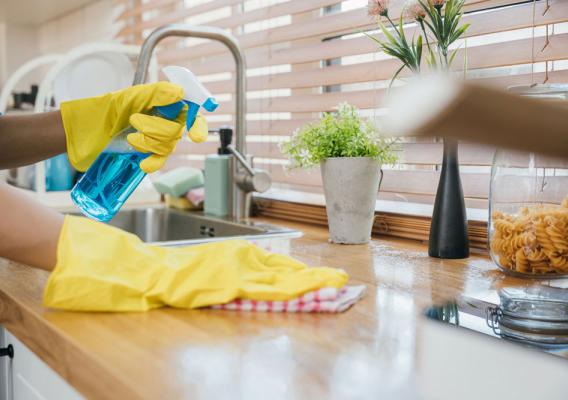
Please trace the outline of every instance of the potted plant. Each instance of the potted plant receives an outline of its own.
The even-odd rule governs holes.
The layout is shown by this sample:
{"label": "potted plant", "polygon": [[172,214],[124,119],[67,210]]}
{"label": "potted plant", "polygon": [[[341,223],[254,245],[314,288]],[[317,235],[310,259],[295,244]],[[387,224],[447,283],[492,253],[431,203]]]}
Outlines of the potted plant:
{"label": "potted plant", "polygon": [[[465,0],[406,0],[398,25],[393,22],[389,15],[388,0],[370,0],[368,13],[376,18],[383,35],[381,39],[368,35],[385,53],[400,60],[402,66],[394,73],[391,83],[406,69],[416,76],[426,67],[431,71],[438,71],[449,73],[460,47],[450,50],[451,46],[468,30],[469,24],[461,24]],[[468,232],[464,198],[459,171],[458,152],[458,141],[445,138],[441,173],[433,211],[429,242],[429,256],[440,258],[467,258],[469,254]],[[403,24],[404,18],[415,22],[419,35],[409,40]],[[382,18],[386,19],[387,25],[384,24]]]}
{"label": "potted plant", "polygon": [[394,145],[395,140],[379,136],[372,121],[360,119],[357,108],[346,103],[342,103],[337,108],[337,113],[324,113],[322,118],[316,123],[309,124],[293,133],[289,140],[283,143],[282,148],[283,153],[289,156],[291,167],[309,168],[320,164],[326,203],[326,208],[331,242],[345,244],[363,244],[369,241],[373,224],[376,198],[379,187],[382,164],[393,164],[396,160]]}

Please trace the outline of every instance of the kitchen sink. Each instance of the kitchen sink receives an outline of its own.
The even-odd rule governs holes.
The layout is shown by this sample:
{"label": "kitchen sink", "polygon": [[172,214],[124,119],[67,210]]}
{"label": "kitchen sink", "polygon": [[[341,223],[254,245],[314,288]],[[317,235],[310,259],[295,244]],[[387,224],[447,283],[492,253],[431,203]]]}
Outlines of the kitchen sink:
{"label": "kitchen sink", "polygon": [[299,237],[303,234],[298,231],[261,223],[251,222],[238,222],[226,219],[208,216],[198,212],[188,212],[162,207],[150,207],[139,209],[122,209],[108,224],[136,235],[145,242],[163,246],[181,246],[230,239],[257,239],[283,237]]}

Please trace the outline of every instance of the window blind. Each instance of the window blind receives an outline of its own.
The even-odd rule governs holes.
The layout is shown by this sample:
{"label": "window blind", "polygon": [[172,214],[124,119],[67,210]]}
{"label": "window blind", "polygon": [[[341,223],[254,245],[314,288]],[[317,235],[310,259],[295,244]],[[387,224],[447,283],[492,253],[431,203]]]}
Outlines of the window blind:
{"label": "window blind", "polygon": [[[380,104],[392,76],[400,64],[377,49],[376,44],[366,37],[363,31],[380,37],[375,20],[367,15],[367,0],[208,0],[115,0],[124,8],[118,19],[123,25],[116,38],[127,43],[141,43],[150,31],[163,24],[181,22],[217,26],[234,33],[245,51],[247,63],[247,138],[248,152],[256,156],[256,164],[270,172],[277,187],[310,192],[322,191],[319,171],[287,170],[287,161],[279,149],[279,143],[296,128],[315,120],[325,111],[333,111],[336,104],[346,101],[360,108],[363,116],[377,119],[381,114]],[[501,87],[539,83],[559,83],[568,81],[568,0],[517,1],[505,0],[467,0],[463,22],[472,24],[458,45],[460,49],[454,64],[455,70],[470,79]],[[234,123],[234,63],[228,51],[220,44],[196,39],[166,40],[158,50],[158,62],[163,65],[183,65],[191,69],[221,102],[215,114],[207,116],[211,128]],[[379,199],[427,203],[433,202],[438,182],[443,145],[435,140],[407,140],[401,144],[400,161],[396,166],[386,166]],[[461,176],[468,207],[487,207],[489,172],[495,148],[462,142],[460,149]],[[218,137],[212,136],[206,144],[181,143],[168,164],[168,168],[188,164],[202,166],[205,155],[216,152]],[[391,1],[390,16],[399,16],[404,1]],[[405,21],[405,30],[411,35],[418,28],[410,21]]]}

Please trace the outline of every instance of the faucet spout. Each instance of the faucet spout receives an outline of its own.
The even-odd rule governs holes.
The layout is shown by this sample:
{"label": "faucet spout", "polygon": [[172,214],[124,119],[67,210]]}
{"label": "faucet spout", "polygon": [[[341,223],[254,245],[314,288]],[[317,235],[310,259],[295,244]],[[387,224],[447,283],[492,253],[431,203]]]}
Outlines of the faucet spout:
{"label": "faucet spout", "polygon": [[[191,37],[209,39],[223,43],[233,55],[236,65],[235,117],[236,139],[236,150],[241,154],[246,154],[246,66],[244,54],[236,38],[232,35],[219,28],[186,24],[170,24],[155,29],[144,42],[141,49],[133,84],[140,84],[145,82],[148,68],[154,49],[159,42],[168,37]],[[236,184],[236,177],[240,175],[242,167],[238,162],[232,162],[232,193],[231,216],[237,219],[248,218],[250,210],[247,199],[249,193]]]}

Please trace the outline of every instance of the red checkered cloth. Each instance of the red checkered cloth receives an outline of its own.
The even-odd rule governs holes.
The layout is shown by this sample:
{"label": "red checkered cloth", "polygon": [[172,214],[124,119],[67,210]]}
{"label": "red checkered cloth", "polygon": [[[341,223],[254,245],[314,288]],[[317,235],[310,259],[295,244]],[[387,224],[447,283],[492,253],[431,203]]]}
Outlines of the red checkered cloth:
{"label": "red checkered cloth", "polygon": [[359,285],[357,286],[346,286],[340,289],[332,288],[324,288],[304,294],[301,298],[285,301],[259,301],[243,299],[238,299],[232,302],[224,304],[211,306],[214,309],[237,311],[270,312],[309,313],[341,313],[348,309],[364,296],[365,286]]}

